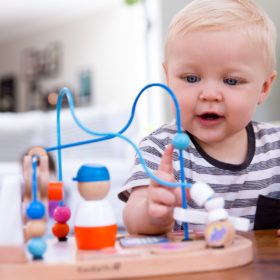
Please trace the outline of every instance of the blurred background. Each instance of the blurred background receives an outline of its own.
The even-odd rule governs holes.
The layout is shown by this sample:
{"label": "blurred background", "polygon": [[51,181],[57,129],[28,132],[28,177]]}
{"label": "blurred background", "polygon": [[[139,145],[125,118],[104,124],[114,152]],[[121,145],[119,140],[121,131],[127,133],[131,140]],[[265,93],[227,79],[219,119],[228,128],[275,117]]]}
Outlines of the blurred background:
{"label": "blurred background", "polygon": [[[56,96],[49,93],[56,92],[63,86],[69,87],[74,94],[77,106],[116,105],[131,104],[139,90],[150,81],[161,82],[161,33],[162,27],[160,23],[161,1],[89,0],[61,0],[39,1],[31,0],[17,1],[13,0],[8,2],[1,1],[0,18],[0,111],[23,112],[33,110],[48,110],[53,108],[49,102]],[[152,115],[152,119],[148,117],[147,99],[145,95],[141,112],[141,120],[163,119],[163,109],[156,97],[152,109],[157,113]]]}
{"label": "blurred background", "polygon": [[[182,7],[192,1],[182,0],[63,0],[56,1],[14,0],[8,1],[0,0],[0,112],[23,112],[33,110],[49,110],[54,108],[51,104],[55,99],[55,95],[61,87],[66,86],[70,88],[74,94],[77,106],[114,105],[132,104],[136,95],[143,86],[151,82],[164,82],[162,67],[164,38],[168,23],[173,15]],[[161,96],[150,97],[147,93],[141,103],[141,126],[157,125],[170,118],[169,107]],[[265,121],[276,120],[280,119],[278,107],[280,97],[277,93],[280,84],[279,78],[274,87],[272,96],[261,110],[257,112],[256,117]],[[265,8],[280,30],[280,20],[276,12],[280,10],[280,3],[276,0],[257,0],[256,2]]]}
{"label": "blurred background", "polygon": [[[119,131],[128,120],[133,102],[137,94],[147,83],[164,82],[162,65],[164,39],[167,27],[174,14],[191,1],[183,0],[6,0],[0,0],[0,174],[21,172],[20,160],[25,151],[33,145],[52,146],[56,144],[55,102],[59,89],[66,86],[73,92],[78,116],[85,125],[99,131]],[[116,192],[126,178],[133,159],[134,151],[121,141],[115,140],[97,144],[66,150],[63,155],[66,185],[73,186],[72,178],[80,164],[93,161],[102,162],[111,168],[113,184],[116,188],[111,200],[116,200]],[[136,119],[127,133],[136,142],[144,135],[161,124],[171,119],[170,106],[170,98],[159,89],[154,88],[141,97],[136,114]],[[278,78],[266,103],[258,108],[255,119],[265,121],[280,121],[280,79]],[[62,144],[91,138],[78,129],[71,118],[66,101],[62,116]],[[280,33],[280,0],[256,0],[271,15]],[[280,58],[278,43],[277,57],[279,73]],[[121,224],[121,209],[118,217]],[[56,159],[56,153],[51,154]]]}

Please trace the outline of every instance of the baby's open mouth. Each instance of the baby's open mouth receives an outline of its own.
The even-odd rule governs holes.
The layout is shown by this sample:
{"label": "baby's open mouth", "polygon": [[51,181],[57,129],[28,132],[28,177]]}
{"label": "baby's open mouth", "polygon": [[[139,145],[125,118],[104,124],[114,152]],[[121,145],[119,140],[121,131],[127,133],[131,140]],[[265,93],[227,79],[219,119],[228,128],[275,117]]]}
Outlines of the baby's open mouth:
{"label": "baby's open mouth", "polygon": [[213,113],[206,113],[199,116],[201,117],[201,118],[205,120],[215,120],[221,118],[221,116],[217,114]]}

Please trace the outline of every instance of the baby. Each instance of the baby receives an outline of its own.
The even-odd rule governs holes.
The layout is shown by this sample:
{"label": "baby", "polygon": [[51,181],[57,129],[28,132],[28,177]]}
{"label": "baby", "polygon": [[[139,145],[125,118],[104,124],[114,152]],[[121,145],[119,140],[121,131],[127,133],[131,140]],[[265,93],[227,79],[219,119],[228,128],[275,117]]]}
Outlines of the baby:
{"label": "baby", "polygon": [[[251,0],[194,0],[176,15],[169,26],[166,43],[164,67],[167,85],[174,91],[179,103],[183,130],[191,139],[189,147],[183,151],[186,180],[191,183],[201,181],[210,185],[217,194],[225,199],[225,207],[230,215],[249,218],[251,229],[276,228],[280,226],[280,218],[273,214],[280,209],[280,167],[280,128],[269,124],[252,121],[252,117],[257,106],[262,104],[268,97],[273,82],[276,76],[276,60],[275,56],[276,36],[276,29],[268,15]],[[133,172],[119,193],[119,198],[127,202],[123,214],[125,226],[130,233],[149,234],[161,234],[179,228],[173,218],[173,208],[181,205],[181,190],[165,187],[150,179],[143,169],[137,157]],[[180,168],[177,151],[170,145],[176,133],[175,122],[162,126],[142,140],[140,148],[147,165],[161,179],[172,182],[178,180]],[[194,201],[188,200],[188,208],[199,208]]]}

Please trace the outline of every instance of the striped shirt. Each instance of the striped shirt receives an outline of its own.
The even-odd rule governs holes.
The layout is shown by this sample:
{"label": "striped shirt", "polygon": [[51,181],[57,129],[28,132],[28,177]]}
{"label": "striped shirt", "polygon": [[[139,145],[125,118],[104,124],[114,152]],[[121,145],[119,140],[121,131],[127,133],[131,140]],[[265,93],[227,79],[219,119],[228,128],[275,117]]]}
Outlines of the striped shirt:
{"label": "striped shirt", "polygon": [[[256,206],[259,195],[276,198],[280,198],[280,127],[274,125],[257,122],[250,122],[246,128],[248,137],[248,149],[246,158],[243,163],[237,165],[223,162],[217,160],[208,155],[198,144],[190,134],[190,143],[187,149],[183,151],[184,164],[186,180],[191,183],[201,181],[210,185],[217,194],[225,199],[225,207],[230,215],[244,217],[250,219],[250,227],[253,229],[256,210]],[[164,125],[146,137],[140,143],[139,147],[147,165],[150,170],[157,170],[164,150],[167,145],[171,143],[174,136],[177,131],[174,123]],[[139,186],[149,185],[150,180],[141,165],[137,156],[131,175],[119,192],[119,198],[124,201],[128,200],[132,188]],[[179,181],[180,168],[178,151],[174,149],[173,156],[173,164],[175,179]],[[188,208],[193,209],[197,209],[201,208],[191,200],[188,203]]]}

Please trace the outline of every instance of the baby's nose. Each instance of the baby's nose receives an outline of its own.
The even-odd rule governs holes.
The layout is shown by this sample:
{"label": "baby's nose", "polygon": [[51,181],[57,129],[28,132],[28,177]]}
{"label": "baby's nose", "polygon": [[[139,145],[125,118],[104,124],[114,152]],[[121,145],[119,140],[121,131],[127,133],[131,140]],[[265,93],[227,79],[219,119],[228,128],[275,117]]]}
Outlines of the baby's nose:
{"label": "baby's nose", "polygon": [[222,94],[220,90],[216,87],[206,87],[205,89],[204,87],[200,94],[200,100],[205,101],[213,101],[218,102],[222,101]]}

